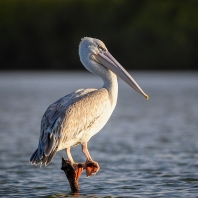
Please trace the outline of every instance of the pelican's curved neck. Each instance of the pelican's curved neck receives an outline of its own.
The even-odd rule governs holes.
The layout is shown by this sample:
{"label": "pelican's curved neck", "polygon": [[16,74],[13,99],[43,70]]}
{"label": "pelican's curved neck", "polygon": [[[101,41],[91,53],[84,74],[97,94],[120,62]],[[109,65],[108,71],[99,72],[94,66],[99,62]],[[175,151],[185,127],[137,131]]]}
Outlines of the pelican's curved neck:
{"label": "pelican's curved neck", "polygon": [[107,71],[104,76],[103,74],[102,76],[101,76],[103,80],[104,83],[103,88],[107,89],[109,94],[110,99],[112,107],[115,108],[117,101],[118,91],[118,87],[117,76],[111,71],[107,69]]}

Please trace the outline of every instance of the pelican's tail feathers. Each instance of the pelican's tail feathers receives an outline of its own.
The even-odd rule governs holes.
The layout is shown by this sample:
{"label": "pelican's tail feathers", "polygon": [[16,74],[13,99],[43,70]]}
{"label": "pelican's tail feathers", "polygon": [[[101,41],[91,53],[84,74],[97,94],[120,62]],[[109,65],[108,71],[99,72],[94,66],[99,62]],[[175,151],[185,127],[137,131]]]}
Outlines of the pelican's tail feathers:
{"label": "pelican's tail feathers", "polygon": [[44,164],[46,166],[51,162],[55,155],[57,151],[57,149],[56,149],[52,151],[49,155],[44,157],[41,162],[41,164]]}
{"label": "pelican's tail feathers", "polygon": [[41,166],[43,165],[47,166],[51,161],[55,155],[57,150],[57,148],[52,151],[47,157],[44,153],[45,152],[41,152],[41,149],[38,149],[38,147],[32,155],[30,159],[30,163],[35,165],[40,164]]}
{"label": "pelican's tail feathers", "polygon": [[39,158],[38,147],[32,155],[30,159],[30,163],[32,164],[36,164],[35,165],[40,163],[41,159]]}

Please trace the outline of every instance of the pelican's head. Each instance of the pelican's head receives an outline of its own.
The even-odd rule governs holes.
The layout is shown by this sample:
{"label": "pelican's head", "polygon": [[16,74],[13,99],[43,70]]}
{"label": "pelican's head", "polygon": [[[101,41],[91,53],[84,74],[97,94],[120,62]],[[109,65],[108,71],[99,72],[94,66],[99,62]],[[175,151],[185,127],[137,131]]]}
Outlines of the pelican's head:
{"label": "pelican's head", "polygon": [[82,62],[86,69],[87,69],[91,72],[97,74],[96,70],[100,70],[101,66],[105,68],[110,70],[123,80],[126,83],[135,90],[142,95],[148,100],[148,95],[144,93],[144,92],[132,77],[120,64],[108,51],[104,43],[101,41],[97,39],[88,37],[83,37],[79,45],[79,54],[81,62]]}
{"label": "pelican's head", "polygon": [[[99,53],[103,53],[103,51],[108,51],[104,43],[101,41],[97,39],[88,37],[83,37],[85,38],[82,38],[80,43],[79,46],[79,53],[81,62],[82,62],[86,69],[90,70],[89,71],[94,73],[93,71],[93,65],[97,66],[94,69],[96,69],[98,64],[98,62],[101,65],[96,59],[95,60],[93,54],[94,55],[97,55]],[[97,64],[95,64],[96,62]]]}

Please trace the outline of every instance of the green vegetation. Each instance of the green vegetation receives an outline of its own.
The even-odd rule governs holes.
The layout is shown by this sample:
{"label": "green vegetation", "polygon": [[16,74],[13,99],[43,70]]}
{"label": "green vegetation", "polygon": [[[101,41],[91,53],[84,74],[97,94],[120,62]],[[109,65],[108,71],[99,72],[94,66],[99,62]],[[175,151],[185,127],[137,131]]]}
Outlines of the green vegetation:
{"label": "green vegetation", "polygon": [[109,50],[124,67],[132,69],[140,70],[144,69],[149,70],[159,69],[163,70],[170,69],[178,70],[185,69],[197,69],[198,61],[198,0],[94,0],[0,0],[0,69],[12,70],[25,69],[25,70],[40,69],[81,69],[83,68],[79,60],[78,53],[78,45],[81,37],[88,36],[100,39],[105,43]]}

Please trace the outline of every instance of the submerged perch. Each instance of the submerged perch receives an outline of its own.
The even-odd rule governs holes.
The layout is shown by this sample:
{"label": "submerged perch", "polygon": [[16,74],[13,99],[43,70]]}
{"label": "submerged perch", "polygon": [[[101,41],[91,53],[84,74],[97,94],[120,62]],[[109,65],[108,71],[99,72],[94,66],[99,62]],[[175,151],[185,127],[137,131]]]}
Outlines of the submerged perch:
{"label": "submerged perch", "polygon": [[79,179],[81,174],[83,170],[83,168],[81,164],[79,162],[78,167],[78,169],[76,170],[73,169],[68,160],[65,160],[62,156],[62,165],[61,170],[63,170],[64,171],[67,178],[69,182],[70,186],[72,192],[76,192],[80,190],[78,183],[78,179]]}
{"label": "submerged perch", "polygon": [[[78,163],[78,168],[74,170],[72,166],[70,165],[69,161],[64,159],[64,157],[62,157],[62,165],[61,170],[63,170],[64,171],[67,178],[69,182],[70,186],[72,192],[77,192],[81,189],[80,188],[78,184],[78,179],[79,179],[82,172],[84,168],[83,167],[83,163]],[[93,163],[89,163],[86,167],[86,174],[88,178],[90,174],[90,173],[95,171],[97,168],[97,166]]]}

